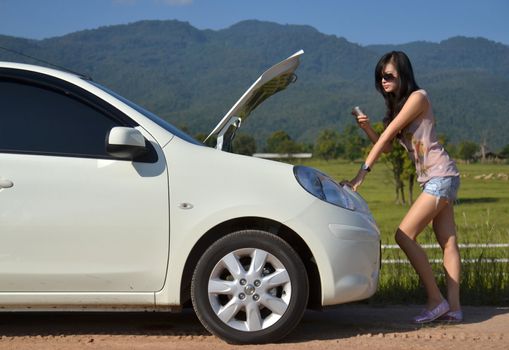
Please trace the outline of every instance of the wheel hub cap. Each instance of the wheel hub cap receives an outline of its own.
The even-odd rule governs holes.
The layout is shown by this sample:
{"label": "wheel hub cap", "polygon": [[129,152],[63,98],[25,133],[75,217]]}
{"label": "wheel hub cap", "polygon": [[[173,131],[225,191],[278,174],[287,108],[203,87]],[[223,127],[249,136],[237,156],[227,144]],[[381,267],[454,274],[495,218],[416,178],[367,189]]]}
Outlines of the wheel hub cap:
{"label": "wheel hub cap", "polygon": [[255,287],[252,285],[247,285],[245,288],[245,293],[248,295],[253,295],[255,291]]}
{"label": "wheel hub cap", "polygon": [[243,248],[229,253],[219,260],[214,267],[209,278],[208,292],[210,305],[218,318],[230,327],[238,330],[250,332],[266,329],[277,322],[288,309],[292,294],[291,280],[286,268],[277,257],[264,250],[255,248]]}

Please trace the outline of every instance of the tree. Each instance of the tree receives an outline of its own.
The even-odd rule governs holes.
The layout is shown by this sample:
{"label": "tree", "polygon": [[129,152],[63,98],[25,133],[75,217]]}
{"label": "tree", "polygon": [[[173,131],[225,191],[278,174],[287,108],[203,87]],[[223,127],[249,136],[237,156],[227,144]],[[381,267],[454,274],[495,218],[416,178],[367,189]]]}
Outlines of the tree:
{"label": "tree", "polygon": [[[405,153],[403,167],[402,179],[407,181],[408,187],[409,199],[409,203],[413,205],[413,190],[417,174],[416,175],[416,170],[415,166],[410,158],[406,153],[406,150]],[[402,146],[398,144],[398,146],[402,148]]]}
{"label": "tree", "polygon": [[233,142],[233,152],[238,154],[249,155],[256,153],[256,143],[255,138],[251,136],[246,134],[238,134],[235,138]]}
{"label": "tree", "polygon": [[363,148],[367,145],[367,141],[359,135],[358,128],[356,125],[350,124],[345,127],[345,128],[341,134],[341,143],[344,149],[344,155],[348,160],[353,161],[363,156]]}
{"label": "tree", "polygon": [[268,137],[267,142],[266,151],[271,153],[286,154],[296,153],[301,152],[302,148],[300,145],[293,141],[289,135],[284,131],[280,130],[273,133]]}
{"label": "tree", "polygon": [[499,153],[501,157],[506,158],[506,159],[509,158],[509,144],[507,144],[501,151],[500,153]]}
{"label": "tree", "polygon": [[404,169],[405,151],[401,145],[395,139],[392,143],[392,148],[391,152],[383,155],[383,158],[389,166],[390,169],[392,170],[395,187],[396,196],[395,201],[399,204],[406,204],[404,189],[403,175]]}
{"label": "tree", "polygon": [[459,158],[464,160],[467,161],[474,160],[475,153],[479,151],[479,147],[476,143],[469,141],[461,141],[458,147],[458,154]]}
{"label": "tree", "polygon": [[207,146],[211,147],[215,147],[217,142],[217,138],[215,135],[210,138],[205,142],[204,141],[208,135],[209,134],[202,133],[198,133],[193,137],[197,140],[204,143]]}
{"label": "tree", "polygon": [[450,156],[455,159],[459,158],[458,146],[455,144],[449,144],[445,147],[444,147]]}
{"label": "tree", "polygon": [[320,132],[315,145],[314,150],[315,155],[326,160],[332,159],[336,158],[343,153],[343,147],[341,143],[341,139],[339,133],[332,129],[325,129]]}
{"label": "tree", "polygon": [[[400,144],[396,137],[392,142],[392,149],[389,153],[384,153],[380,156],[380,160],[391,170],[395,189],[395,202],[399,204],[406,204],[404,180],[407,180],[409,193],[409,202],[413,203],[413,186],[415,182],[416,173],[415,166],[408,156],[406,151]],[[383,130],[383,123],[377,123],[372,126],[379,135]]]}

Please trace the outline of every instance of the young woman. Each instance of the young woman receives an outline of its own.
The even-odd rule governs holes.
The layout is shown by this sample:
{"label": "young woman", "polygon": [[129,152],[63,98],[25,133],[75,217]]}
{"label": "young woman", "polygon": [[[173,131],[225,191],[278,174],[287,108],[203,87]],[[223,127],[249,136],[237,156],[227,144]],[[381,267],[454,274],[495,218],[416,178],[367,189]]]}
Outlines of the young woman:
{"label": "young woman", "polygon": [[[415,165],[419,182],[423,191],[411,207],[397,229],[395,236],[396,241],[405,253],[422,281],[427,293],[427,301],[425,309],[412,320],[416,323],[426,323],[441,318],[449,321],[462,322],[463,316],[460,305],[459,288],[461,264],[459,250],[457,243],[453,207],[459,185],[459,173],[454,162],[438,142],[434,127],[435,121],[430,100],[426,92],[419,88],[415,80],[411,64],[407,56],[402,52],[393,51],[384,55],[377,64],[375,71],[375,84],[377,89],[384,97],[387,109],[384,121],[385,128],[382,134],[378,135],[371,126],[368,116],[362,114],[357,116],[358,125],[362,128],[374,145],[357,175],[348,183],[354,190],[358,189],[382,152],[390,152],[394,138],[398,139],[408,152]],[[447,300],[443,297],[437,285],[430,263],[424,250],[415,239],[431,221],[438,242],[443,251],[443,260],[447,283]]]}

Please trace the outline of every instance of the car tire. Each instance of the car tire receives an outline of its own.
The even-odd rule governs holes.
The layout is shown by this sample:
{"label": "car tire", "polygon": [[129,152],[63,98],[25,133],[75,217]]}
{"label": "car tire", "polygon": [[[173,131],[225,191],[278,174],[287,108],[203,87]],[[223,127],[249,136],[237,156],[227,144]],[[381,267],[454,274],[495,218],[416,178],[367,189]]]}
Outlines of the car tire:
{"label": "car tire", "polygon": [[254,344],[275,342],[290,333],[300,321],[307,306],[309,291],[308,279],[305,267],[299,256],[289,244],[278,236],[260,230],[246,230],[232,233],[218,240],[207,249],[196,266],[191,283],[191,295],[194,309],[200,321],[208,331],[230,343],[237,344]]}

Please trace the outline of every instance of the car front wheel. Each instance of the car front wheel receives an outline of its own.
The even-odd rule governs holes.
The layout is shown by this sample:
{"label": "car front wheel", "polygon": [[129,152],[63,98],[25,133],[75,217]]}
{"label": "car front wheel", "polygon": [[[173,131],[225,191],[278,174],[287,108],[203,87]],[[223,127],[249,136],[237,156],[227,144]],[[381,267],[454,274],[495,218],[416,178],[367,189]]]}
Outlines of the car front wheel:
{"label": "car front wheel", "polygon": [[209,247],[199,261],[194,272],[191,288],[191,294],[195,312],[202,323],[210,332],[231,343],[265,343],[277,341],[288,334],[298,324],[306,308],[309,289],[306,270],[299,256],[287,242],[272,234],[263,231],[247,230],[232,233],[222,238]]}

